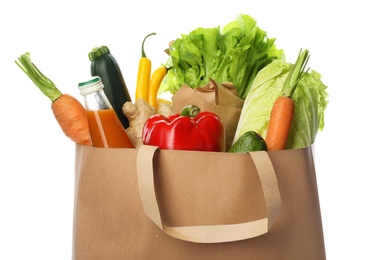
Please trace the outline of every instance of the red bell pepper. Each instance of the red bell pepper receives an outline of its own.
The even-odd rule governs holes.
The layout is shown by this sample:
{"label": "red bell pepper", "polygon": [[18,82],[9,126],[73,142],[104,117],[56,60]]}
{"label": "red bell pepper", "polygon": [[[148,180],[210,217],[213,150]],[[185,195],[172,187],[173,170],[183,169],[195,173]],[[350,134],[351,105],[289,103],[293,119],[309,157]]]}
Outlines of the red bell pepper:
{"label": "red bell pepper", "polygon": [[214,113],[205,111],[201,112],[197,106],[187,106],[182,110],[181,114],[174,114],[168,117],[158,114],[151,116],[145,123],[143,129],[142,138],[143,144],[159,146],[160,149],[185,150],[212,151],[223,152],[225,149],[225,138],[223,125],[219,117]]}

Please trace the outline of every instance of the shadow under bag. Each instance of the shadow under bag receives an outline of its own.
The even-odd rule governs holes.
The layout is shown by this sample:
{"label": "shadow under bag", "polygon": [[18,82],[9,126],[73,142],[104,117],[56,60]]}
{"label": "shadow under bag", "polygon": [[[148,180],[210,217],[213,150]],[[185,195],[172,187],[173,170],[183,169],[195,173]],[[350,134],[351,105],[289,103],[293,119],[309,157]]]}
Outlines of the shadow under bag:
{"label": "shadow under bag", "polygon": [[268,152],[262,151],[240,154],[213,152],[161,150],[154,146],[142,145],[139,149],[121,148],[112,149],[88,147],[76,144],[75,171],[75,194],[73,260],[151,259],[223,259],[318,260],[326,259],[321,217],[312,147],[300,149]]}

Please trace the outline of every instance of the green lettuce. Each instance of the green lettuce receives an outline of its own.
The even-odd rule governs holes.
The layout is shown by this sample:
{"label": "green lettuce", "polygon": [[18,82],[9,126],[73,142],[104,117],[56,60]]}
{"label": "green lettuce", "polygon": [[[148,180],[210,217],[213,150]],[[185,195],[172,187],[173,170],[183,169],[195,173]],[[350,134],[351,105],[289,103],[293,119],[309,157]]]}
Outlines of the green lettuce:
{"label": "green lettuce", "polygon": [[219,83],[228,82],[232,82],[238,91],[239,97],[245,99],[248,92],[258,71],[263,68],[274,60],[280,59],[284,59],[284,51],[276,48],[274,38],[268,38],[267,33],[258,27],[256,21],[248,15],[239,14],[237,19],[224,26],[221,32],[220,27],[210,28],[204,28],[200,27],[192,31],[188,34],[183,34],[171,44],[169,52],[169,58],[165,65],[167,67],[171,67],[159,88],[159,94],[166,92],[175,93],[185,83],[193,88],[199,87],[207,84],[210,78]]}
{"label": "green lettuce", "polygon": [[[245,132],[250,130],[255,131],[265,139],[266,135],[271,111],[276,98],[282,94],[283,86],[285,80],[290,71],[292,64],[277,60],[268,65],[258,73],[248,94],[239,120],[233,143]],[[287,149],[293,149],[306,147],[312,144],[315,140],[317,132],[324,128],[324,112],[328,104],[328,99],[327,87],[321,80],[321,75],[317,72],[313,70],[311,72],[307,72],[299,82],[293,97],[295,104],[295,109],[294,116],[287,145]]]}

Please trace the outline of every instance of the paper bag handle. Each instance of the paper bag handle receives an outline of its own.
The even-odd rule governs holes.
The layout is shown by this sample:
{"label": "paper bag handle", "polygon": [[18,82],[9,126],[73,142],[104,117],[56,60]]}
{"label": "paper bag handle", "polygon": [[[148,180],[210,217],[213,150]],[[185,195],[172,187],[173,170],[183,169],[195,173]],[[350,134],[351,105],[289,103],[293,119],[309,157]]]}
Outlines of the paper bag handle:
{"label": "paper bag handle", "polygon": [[267,233],[279,215],[281,210],[281,199],[276,175],[271,161],[266,151],[261,151],[249,153],[253,160],[257,170],[262,188],[264,196],[267,212],[266,217],[258,220],[243,223],[218,225],[190,226],[171,227],[163,224],[161,218],[160,212],[156,197],[154,182],[153,157],[155,153],[159,148],[155,146],[142,145],[139,149],[137,157],[137,170],[139,190],[143,208],[146,215],[165,233],[173,237],[183,240],[200,243],[208,243],[227,242],[247,239]]}

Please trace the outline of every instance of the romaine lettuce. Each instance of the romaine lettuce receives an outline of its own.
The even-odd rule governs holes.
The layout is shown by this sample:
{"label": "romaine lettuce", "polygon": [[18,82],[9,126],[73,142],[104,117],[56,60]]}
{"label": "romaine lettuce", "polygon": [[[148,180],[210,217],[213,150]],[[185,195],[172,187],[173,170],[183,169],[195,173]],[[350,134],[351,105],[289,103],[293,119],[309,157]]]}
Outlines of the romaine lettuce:
{"label": "romaine lettuce", "polygon": [[220,27],[212,28],[197,28],[188,34],[184,34],[173,42],[170,48],[170,55],[165,67],[171,67],[163,81],[159,89],[159,94],[166,92],[174,93],[185,83],[193,88],[202,86],[207,84],[210,78],[220,83],[227,82],[232,82],[238,90],[239,97],[245,99],[248,92],[258,71],[274,60],[280,59],[284,59],[284,51],[276,48],[274,38],[268,38],[266,32],[259,28],[255,20],[248,15],[239,14],[235,21],[229,22],[220,32]]}

